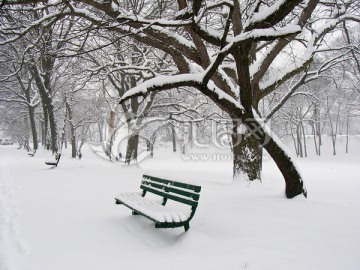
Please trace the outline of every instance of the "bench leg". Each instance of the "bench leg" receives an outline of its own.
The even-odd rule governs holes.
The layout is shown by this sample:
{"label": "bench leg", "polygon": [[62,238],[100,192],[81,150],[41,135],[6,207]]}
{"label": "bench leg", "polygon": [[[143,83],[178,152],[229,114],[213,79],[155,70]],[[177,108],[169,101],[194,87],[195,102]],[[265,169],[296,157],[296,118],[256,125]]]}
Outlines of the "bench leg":
{"label": "bench leg", "polygon": [[185,232],[188,231],[189,227],[189,222],[186,222],[184,225]]}

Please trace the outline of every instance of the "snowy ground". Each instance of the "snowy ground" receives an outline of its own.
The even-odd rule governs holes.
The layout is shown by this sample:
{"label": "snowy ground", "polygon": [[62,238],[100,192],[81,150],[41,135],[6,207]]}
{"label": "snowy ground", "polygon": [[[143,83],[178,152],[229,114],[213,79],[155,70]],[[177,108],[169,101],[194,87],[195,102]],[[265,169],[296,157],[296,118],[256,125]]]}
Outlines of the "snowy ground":
{"label": "snowy ground", "polygon": [[[51,169],[43,163],[51,155],[45,151],[40,151],[32,158],[14,146],[0,146],[0,270],[54,270],[185,269],[227,270],[238,269],[315,269],[360,269],[360,139],[355,137],[350,154],[333,157],[329,153],[321,157],[312,156],[306,159],[298,159],[308,191],[309,198],[298,197],[288,201],[284,196],[284,183],[272,160],[265,161],[263,183],[231,182],[231,161],[186,161],[178,154],[173,155],[170,151],[155,152],[155,158],[146,160],[138,166],[124,167],[100,158],[88,148],[84,150],[84,160],[72,160],[68,152],[64,152],[58,168]],[[114,204],[114,197],[121,191],[138,191],[142,173],[150,171],[171,176],[175,179],[186,179],[203,186],[198,209],[187,233],[181,228],[173,229],[155,229],[151,222],[140,216],[132,216],[130,209]]]}

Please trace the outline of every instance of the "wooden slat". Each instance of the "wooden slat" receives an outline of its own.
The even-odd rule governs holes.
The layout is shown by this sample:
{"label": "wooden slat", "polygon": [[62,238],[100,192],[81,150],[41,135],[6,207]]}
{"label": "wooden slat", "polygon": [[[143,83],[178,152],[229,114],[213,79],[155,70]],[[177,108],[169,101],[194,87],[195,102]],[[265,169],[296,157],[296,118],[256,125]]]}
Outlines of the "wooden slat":
{"label": "wooden slat", "polygon": [[147,175],[143,175],[143,179],[147,179],[153,181],[161,183],[168,185],[170,185],[181,188],[192,190],[197,193],[199,193],[201,190],[201,186],[194,185],[190,184],[184,183],[179,182],[160,178]]}
{"label": "wooden slat", "polygon": [[182,203],[196,207],[198,204],[198,202],[177,196],[174,195],[163,191],[158,189],[153,188],[145,185],[141,185],[141,187],[142,189],[155,194],[163,197],[169,199]]}
{"label": "wooden slat", "polygon": [[162,184],[155,183],[151,181],[143,180],[142,183],[143,185],[150,186],[154,187],[158,189],[163,190],[166,192],[169,192],[181,195],[187,197],[188,197],[194,200],[198,201],[200,196],[198,193],[194,193],[190,191],[187,191],[183,189],[179,189],[175,187],[162,185]]}

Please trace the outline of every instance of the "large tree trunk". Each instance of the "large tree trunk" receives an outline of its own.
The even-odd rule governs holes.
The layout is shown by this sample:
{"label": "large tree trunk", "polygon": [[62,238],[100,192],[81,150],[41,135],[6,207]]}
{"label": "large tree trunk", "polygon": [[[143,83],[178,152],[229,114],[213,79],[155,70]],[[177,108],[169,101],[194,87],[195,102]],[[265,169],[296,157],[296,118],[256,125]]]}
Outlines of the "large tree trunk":
{"label": "large tree trunk", "polygon": [[50,147],[53,152],[57,152],[58,150],[58,138],[56,121],[55,116],[54,109],[51,96],[46,92],[44,92],[40,90],[39,92],[42,97],[42,101],[44,104],[43,109],[44,107],[44,129],[45,143],[47,143],[47,135],[48,125],[50,128],[50,134],[51,138]]}
{"label": "large tree trunk", "polygon": [[264,146],[267,151],[277,165],[283,176],[286,184],[285,191],[287,198],[292,198],[303,193],[306,198],[307,194],[304,188],[302,178],[288,153],[281,147],[281,142],[275,142],[276,135],[265,130],[265,126],[263,126],[258,122],[257,117],[255,117],[253,100],[253,91],[250,79],[250,60],[249,58],[251,46],[251,40],[242,44],[232,53],[236,61],[240,90],[240,100],[244,109],[241,115],[234,115],[233,122],[239,121],[235,117],[240,117],[242,122],[250,133],[255,136],[259,143]]}
{"label": "large tree trunk", "polygon": [[302,194],[307,198],[307,192],[303,185],[303,180],[289,153],[287,153],[281,143],[277,138],[275,134],[269,134],[271,133],[262,126],[253,116],[251,121],[245,120],[250,118],[244,118],[244,123],[250,132],[256,137],[260,144],[264,146],[264,147],[277,165],[283,176],[286,184],[285,191],[287,198],[292,198],[298,195]]}
{"label": "large tree trunk", "polygon": [[261,180],[262,162],[262,148],[257,139],[253,136],[252,136],[247,129],[243,134],[233,132],[232,137],[233,164],[233,174],[234,178],[238,176],[242,176],[247,180],[253,181],[254,180]]}
{"label": "large tree trunk", "polygon": [[[298,195],[302,194],[307,198],[307,192],[304,187],[302,178],[289,153],[287,153],[281,142],[277,139],[276,135],[265,129],[265,126],[260,124],[251,113],[252,117],[247,114],[248,116],[243,115],[242,120],[247,129],[247,133],[252,134],[252,139],[256,139],[257,143],[250,144],[245,138],[244,145],[248,144],[247,147],[242,147],[242,138],[243,134],[239,134],[235,129],[235,125],[232,138],[233,142],[234,160],[234,175],[244,174],[248,176],[251,175],[255,177],[257,172],[261,172],[261,160],[256,160],[253,165],[252,157],[256,157],[256,151],[245,152],[249,149],[249,145],[258,146],[259,152],[259,157],[261,151],[259,148],[264,147],[275,162],[284,177],[286,187],[285,188],[285,193],[288,198],[292,198]],[[248,157],[248,160],[245,161],[241,159]]]}
{"label": "large tree trunk", "polygon": [[58,150],[58,143],[57,139],[58,139],[56,122],[54,110],[53,103],[51,95],[50,90],[46,88],[44,84],[40,74],[35,65],[32,69],[37,88],[38,88],[40,96],[42,101],[44,113],[44,117],[45,123],[48,121],[50,127],[51,141],[51,148],[53,152],[57,152]]}

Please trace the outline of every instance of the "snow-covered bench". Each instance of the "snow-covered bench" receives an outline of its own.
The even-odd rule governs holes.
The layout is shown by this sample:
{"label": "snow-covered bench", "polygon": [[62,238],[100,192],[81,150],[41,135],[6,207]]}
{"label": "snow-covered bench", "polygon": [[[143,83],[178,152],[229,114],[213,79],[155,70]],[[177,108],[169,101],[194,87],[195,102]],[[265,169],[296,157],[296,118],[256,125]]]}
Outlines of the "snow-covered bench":
{"label": "snow-covered bench", "polygon": [[[141,215],[155,222],[155,228],[167,228],[184,227],[186,232],[189,228],[189,222],[193,217],[197,208],[200,195],[201,187],[199,186],[159,178],[147,175],[143,175],[143,176],[140,188],[143,192],[131,192],[119,194],[115,199],[116,204],[122,204],[133,210],[133,215]],[[176,201],[171,205],[167,204],[168,200]],[[145,198],[145,193],[153,193],[150,196]],[[160,195],[161,201],[158,200]]]}
{"label": "snow-covered bench", "polygon": [[28,155],[32,157],[35,155],[36,151],[36,149],[33,151],[28,152]]}
{"label": "snow-covered bench", "polygon": [[56,153],[54,157],[54,160],[50,160],[45,162],[46,166],[47,165],[57,166],[59,162],[61,155],[61,153]]}

